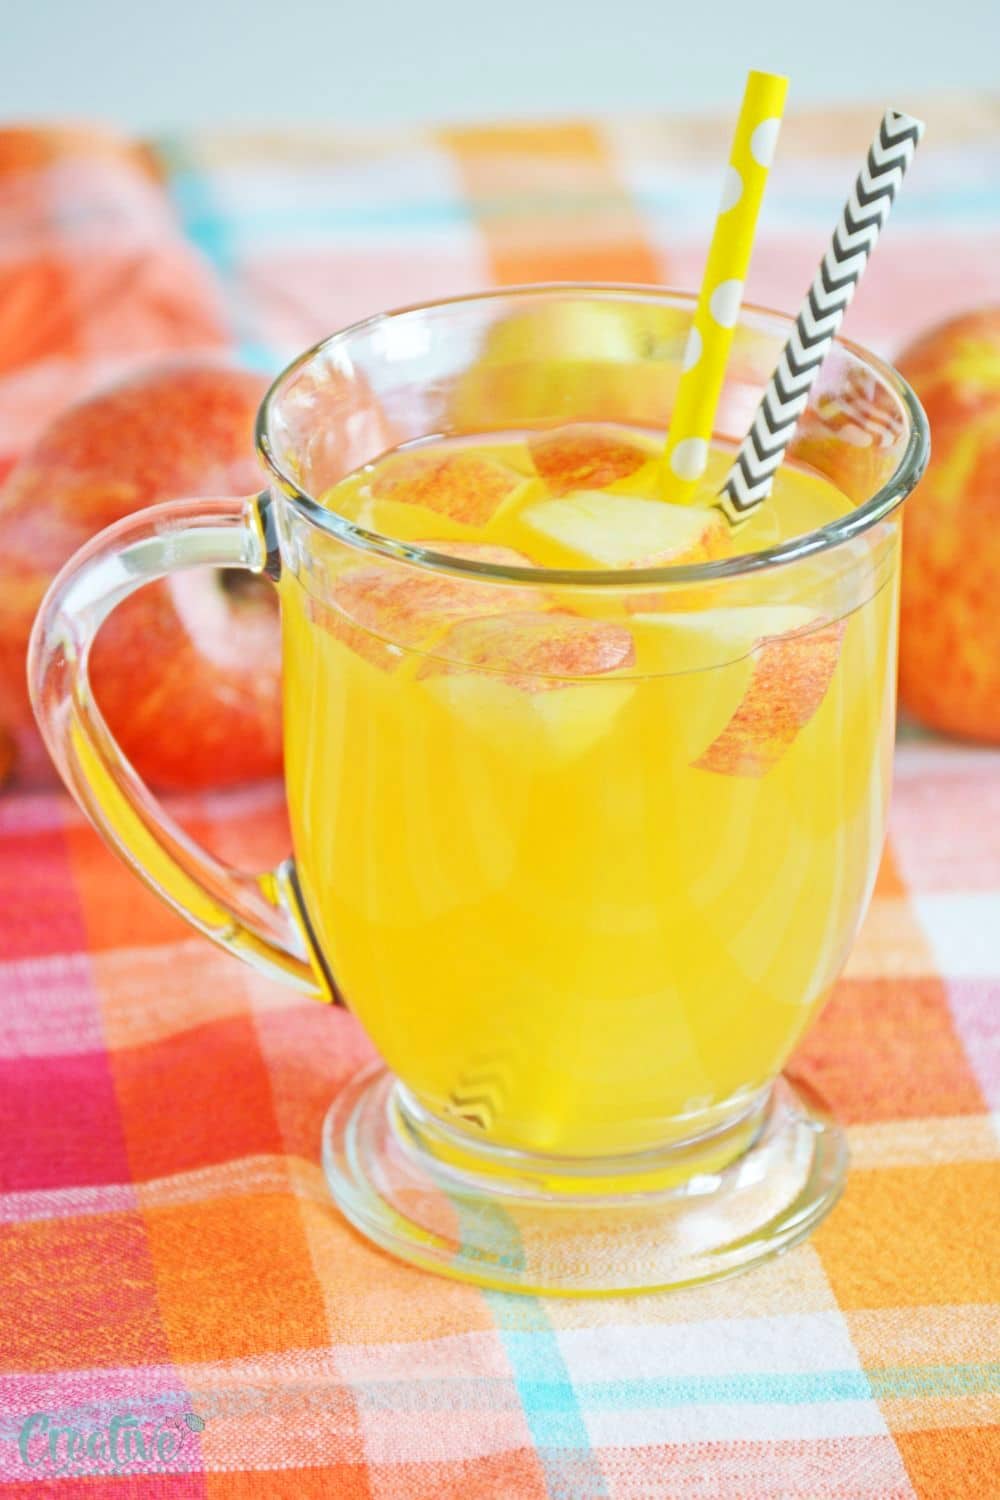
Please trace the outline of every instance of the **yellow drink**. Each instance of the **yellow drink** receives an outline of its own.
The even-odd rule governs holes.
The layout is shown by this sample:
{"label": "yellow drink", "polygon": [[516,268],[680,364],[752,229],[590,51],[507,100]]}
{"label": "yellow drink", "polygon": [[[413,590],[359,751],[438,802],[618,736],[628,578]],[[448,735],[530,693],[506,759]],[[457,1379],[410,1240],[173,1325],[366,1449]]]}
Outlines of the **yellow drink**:
{"label": "yellow drink", "polygon": [[[287,778],[296,860],[306,907],[339,986],[388,1064],[426,1108],[479,1138],[530,1151],[583,1157],[641,1150],[709,1126],[775,1076],[840,970],[875,878],[888,785],[893,703],[894,541],[861,539],[866,564],[820,561],[796,565],[793,585],[779,571],[684,590],[548,588],[444,578],[330,543],[321,561],[282,575]],[[676,520],[676,539],[660,535],[656,495],[655,439],[591,429],[552,447],[500,435],[387,458],[327,494],[328,507],[383,533],[495,562],[585,569],[713,558],[787,540],[846,513],[851,503],[819,475],[785,466],[769,502],[745,533],[718,532],[704,507]],[[719,486],[729,455],[713,452],[705,497]]]}

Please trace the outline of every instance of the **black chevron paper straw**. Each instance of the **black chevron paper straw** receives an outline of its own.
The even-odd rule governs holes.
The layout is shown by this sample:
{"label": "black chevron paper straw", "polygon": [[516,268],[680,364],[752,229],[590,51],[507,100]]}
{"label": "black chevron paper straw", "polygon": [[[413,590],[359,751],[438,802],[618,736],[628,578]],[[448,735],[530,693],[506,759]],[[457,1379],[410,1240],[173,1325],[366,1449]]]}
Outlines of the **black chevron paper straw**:
{"label": "black chevron paper straw", "polygon": [[717,502],[733,525],[744,520],[767,498],[788,444],[807,402],[811,386],[824,360],[891,209],[897,191],[923,133],[923,123],[900,111],[886,111],[837,226],[746,436],[718,497]]}

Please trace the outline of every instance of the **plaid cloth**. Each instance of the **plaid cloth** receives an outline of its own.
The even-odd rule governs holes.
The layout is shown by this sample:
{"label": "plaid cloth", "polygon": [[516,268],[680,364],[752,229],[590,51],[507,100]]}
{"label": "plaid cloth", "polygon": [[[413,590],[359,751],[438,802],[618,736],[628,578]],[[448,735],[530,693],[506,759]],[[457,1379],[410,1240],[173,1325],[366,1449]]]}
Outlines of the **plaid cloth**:
{"label": "plaid cloth", "polygon": [[[891,837],[869,918],[830,1006],[795,1061],[847,1124],[854,1164],[842,1202],[809,1243],[740,1280],[676,1294],[587,1302],[494,1295],[419,1274],[369,1248],[330,1207],[317,1159],[321,1117],[335,1089],[370,1053],[355,1021],[271,984],[191,934],[113,859],[61,794],[25,791],[0,799],[0,1472],[5,1495],[418,1500],[551,1500],[983,1499],[1000,1491],[996,1395],[1000,1277],[996,1111],[1000,1101],[1000,755],[910,736],[899,750]],[[154,349],[235,341],[248,358],[270,365],[334,327],[381,307],[502,282],[555,277],[696,282],[714,209],[728,124],[663,119],[412,133],[172,138],[147,149],[61,132],[0,137],[0,331],[0,449],[9,459],[63,399]],[[888,350],[936,317],[1000,294],[1000,104],[929,102],[927,140],[849,321],[849,333]],[[787,120],[748,294],[790,308],[806,284],[879,109]],[[280,791],[262,788],[180,803],[187,825],[238,864],[270,862],[285,839]]]}

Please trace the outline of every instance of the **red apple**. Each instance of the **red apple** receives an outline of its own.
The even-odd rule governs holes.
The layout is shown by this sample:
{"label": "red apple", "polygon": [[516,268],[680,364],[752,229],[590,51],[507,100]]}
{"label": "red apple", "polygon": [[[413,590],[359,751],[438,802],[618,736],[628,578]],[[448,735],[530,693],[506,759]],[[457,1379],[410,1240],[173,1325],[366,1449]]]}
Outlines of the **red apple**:
{"label": "red apple", "polygon": [[[169,498],[249,493],[261,484],[252,441],[253,419],[266,382],[255,374],[201,358],[162,365],[65,411],[11,472],[0,493],[0,723],[17,741],[23,768],[30,771],[34,752],[25,676],[25,656],[31,624],[50,579],[67,558],[99,529],[136,510]],[[200,570],[146,588],[120,605],[102,628],[91,656],[95,695],[123,749],[143,776],[162,789],[226,785],[275,773],[281,764],[279,624],[271,584],[247,574]]]}
{"label": "red apple", "polygon": [[14,758],[14,744],[9,734],[0,725],[0,788],[13,772]]}
{"label": "red apple", "polygon": [[927,475],[905,508],[901,609],[899,690],[902,705],[925,724],[975,740],[1000,743],[1000,614],[996,608],[1000,573],[1000,307],[970,313],[933,329],[905,351],[897,363],[924,406],[932,431],[933,453]]}

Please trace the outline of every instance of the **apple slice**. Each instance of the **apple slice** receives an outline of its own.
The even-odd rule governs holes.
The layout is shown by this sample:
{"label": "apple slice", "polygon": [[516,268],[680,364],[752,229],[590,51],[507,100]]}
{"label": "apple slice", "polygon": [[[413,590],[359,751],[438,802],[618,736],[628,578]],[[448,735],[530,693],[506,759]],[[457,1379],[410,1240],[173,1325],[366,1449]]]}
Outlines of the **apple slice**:
{"label": "apple slice", "polygon": [[[838,662],[846,621],[829,622],[817,612],[799,604],[726,608],[690,614],[641,614],[634,617],[639,647],[639,664],[644,671],[685,674],[698,699],[698,706],[710,719],[717,705],[726,719],[720,728],[717,717],[707,747],[697,752],[692,764],[700,769],[721,774],[761,777],[775,766],[821,705]],[[718,676],[690,676],[718,669]]]}
{"label": "apple slice", "polygon": [[657,450],[651,442],[643,443],[630,435],[602,431],[599,427],[573,426],[540,435],[529,440],[529,449],[536,468],[553,495],[584,489],[598,490],[628,478],[646,465]]}
{"label": "apple slice", "polygon": [[[547,599],[541,590],[448,575],[389,561],[374,561],[339,574],[332,586],[332,607],[319,602],[314,614],[335,636],[382,670],[393,670],[403,657],[400,648],[427,646],[457,621],[545,606]],[[509,547],[450,540],[423,539],[417,545],[456,557],[504,566],[531,567],[531,559]]]}
{"label": "apple slice", "polygon": [[342,644],[363,660],[383,673],[390,673],[396,670],[404,659],[404,653],[402,648],[354,624],[334,606],[311,594],[306,596],[306,612],[309,619],[329,636]]}
{"label": "apple slice", "polygon": [[566,611],[520,611],[497,617],[469,619],[451,628],[441,644],[436,658],[421,669],[420,677],[473,668],[494,672],[524,692],[535,693],[557,690],[565,686],[565,680],[602,674],[635,664],[635,645],[630,630],[617,622],[580,616]]}
{"label": "apple slice", "polygon": [[611,568],[628,568],[696,562],[726,555],[729,549],[728,525],[719,512],[694,506],[677,506],[658,500],[583,490],[561,498],[530,505],[519,516],[520,525],[564,550],[574,563]]}
{"label": "apple slice", "polygon": [[371,493],[375,500],[419,506],[431,512],[472,527],[483,527],[532,480],[495,456],[474,450],[460,450],[448,453],[431,450],[419,450],[391,457],[378,465],[371,480]]}
{"label": "apple slice", "polygon": [[842,620],[817,627],[812,623],[795,632],[763,639],[754,651],[754,668],[749,688],[732,719],[695,764],[701,769],[730,775],[763,776],[777,763],[820,707],[838,662],[846,623]]}
{"label": "apple slice", "polygon": [[541,760],[563,760],[585,752],[604,735],[635,689],[633,682],[619,678],[601,682],[601,678],[634,665],[635,650],[631,632],[618,622],[590,619],[565,612],[527,612],[464,621],[451,628],[416,674],[436,698],[493,748],[532,766]]}

